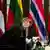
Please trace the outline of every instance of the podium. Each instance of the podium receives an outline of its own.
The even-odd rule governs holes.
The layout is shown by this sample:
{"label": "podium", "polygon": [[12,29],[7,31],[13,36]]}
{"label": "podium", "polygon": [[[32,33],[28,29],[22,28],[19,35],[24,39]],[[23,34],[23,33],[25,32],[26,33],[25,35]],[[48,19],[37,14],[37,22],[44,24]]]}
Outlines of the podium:
{"label": "podium", "polygon": [[45,50],[45,48],[41,47],[42,48],[38,48],[38,50]]}
{"label": "podium", "polygon": [[46,50],[50,50],[50,46],[46,46],[45,49]]}

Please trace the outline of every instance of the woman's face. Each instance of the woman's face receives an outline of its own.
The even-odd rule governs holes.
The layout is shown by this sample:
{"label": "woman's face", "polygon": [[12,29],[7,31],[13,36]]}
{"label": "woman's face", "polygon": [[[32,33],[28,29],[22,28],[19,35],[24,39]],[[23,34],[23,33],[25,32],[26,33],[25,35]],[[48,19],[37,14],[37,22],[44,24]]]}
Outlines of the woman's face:
{"label": "woman's face", "polygon": [[31,26],[32,24],[32,20],[28,18],[26,18],[23,23],[24,26],[27,27]]}

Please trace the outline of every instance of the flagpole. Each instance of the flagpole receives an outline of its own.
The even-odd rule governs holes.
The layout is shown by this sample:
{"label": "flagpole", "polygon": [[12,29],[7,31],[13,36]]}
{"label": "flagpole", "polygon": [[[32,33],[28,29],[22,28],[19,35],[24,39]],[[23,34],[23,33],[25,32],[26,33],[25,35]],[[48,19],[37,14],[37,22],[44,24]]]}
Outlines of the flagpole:
{"label": "flagpole", "polygon": [[23,27],[21,25],[21,37],[23,37]]}
{"label": "flagpole", "polygon": [[[28,35],[28,27],[25,27],[26,35],[26,39]],[[27,44],[25,44],[25,50],[27,50]]]}
{"label": "flagpole", "polygon": [[28,35],[28,27],[26,27],[26,38]]}

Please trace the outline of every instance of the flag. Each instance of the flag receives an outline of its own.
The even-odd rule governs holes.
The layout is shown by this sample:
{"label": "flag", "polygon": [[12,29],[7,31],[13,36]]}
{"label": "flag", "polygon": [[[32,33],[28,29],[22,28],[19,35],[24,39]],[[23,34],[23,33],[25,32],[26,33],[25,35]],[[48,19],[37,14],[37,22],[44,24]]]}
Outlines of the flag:
{"label": "flag", "polygon": [[5,27],[4,20],[4,16],[1,10],[0,12],[0,38],[5,32]]}
{"label": "flag", "polygon": [[23,16],[23,11],[22,0],[18,0],[18,3],[21,10]]}
{"label": "flag", "polygon": [[20,26],[23,14],[22,1],[23,0],[10,0],[10,5],[8,13],[8,21],[6,25],[6,29],[9,30],[11,27],[16,26]]}
{"label": "flag", "polygon": [[43,16],[43,17],[45,21],[44,10],[42,2],[44,0],[36,0],[36,5],[37,3],[39,10],[40,8],[40,11]]}
{"label": "flag", "polygon": [[[44,15],[44,9],[42,4],[42,0],[35,0],[36,2],[36,3],[41,11],[42,15]],[[33,22],[34,23],[33,26],[35,32],[33,32],[34,34],[32,35],[39,36],[38,31],[38,30],[35,23]],[[28,16],[31,20],[32,19],[31,14],[29,12]],[[30,4],[31,4],[31,0],[30,0]]]}
{"label": "flag", "polygon": [[0,8],[2,11],[3,7],[3,0],[0,0]]}
{"label": "flag", "polygon": [[[43,4],[44,0],[35,0],[36,4],[37,4],[39,9],[40,9],[41,14],[43,15],[43,19],[46,20],[46,17],[44,15],[44,9]],[[38,29],[36,27],[36,32],[38,32]],[[37,35],[39,35],[38,33]]]}
{"label": "flag", "polygon": [[0,1],[0,10],[1,8],[1,0]]}
{"label": "flag", "polygon": [[[32,18],[33,19],[36,26],[38,30],[39,35],[42,40],[45,40],[46,38],[46,29],[45,22],[42,12],[42,7],[38,7],[40,6],[36,3],[39,3],[35,0],[31,0],[31,5],[30,12],[29,12]],[[39,1],[40,0],[38,0],[38,1]]]}

